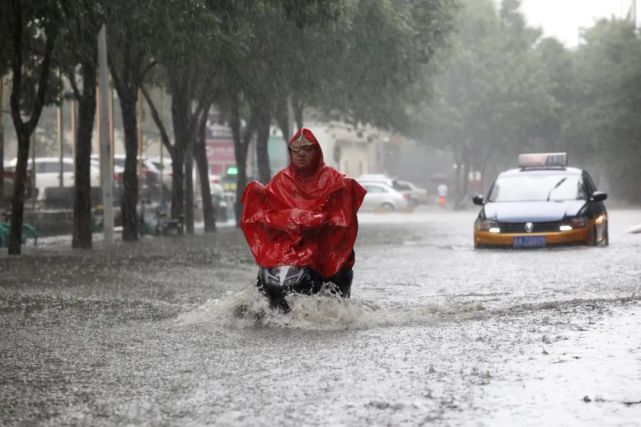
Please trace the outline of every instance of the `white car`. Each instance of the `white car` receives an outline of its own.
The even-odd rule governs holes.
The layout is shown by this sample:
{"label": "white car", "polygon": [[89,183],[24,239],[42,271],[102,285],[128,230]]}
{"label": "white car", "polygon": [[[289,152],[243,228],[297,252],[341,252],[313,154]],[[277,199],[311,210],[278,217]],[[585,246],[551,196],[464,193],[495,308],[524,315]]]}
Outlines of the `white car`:
{"label": "white car", "polygon": [[393,188],[402,193],[405,194],[407,193],[409,198],[409,202],[415,206],[422,204],[428,204],[429,200],[428,189],[418,187],[411,182],[397,179],[393,183]]}
{"label": "white car", "polygon": [[384,174],[363,174],[356,178],[359,183],[368,182],[381,183],[393,188],[394,179]]}
{"label": "white car", "polygon": [[[60,187],[60,180],[61,166],[59,157],[35,157],[35,163],[36,167],[35,186],[38,190],[38,199],[42,200],[45,196],[45,189],[51,187]],[[63,157],[62,162],[63,187],[73,187],[75,183],[74,178],[75,171],[73,158],[68,157]],[[100,187],[100,170],[92,163],[90,166],[90,186],[95,187]],[[9,167],[15,168],[18,159],[14,158],[9,163]],[[27,167],[30,171],[32,167],[32,159],[29,159]]]}
{"label": "white car", "polygon": [[[171,173],[166,171],[171,171],[171,164],[170,160],[165,160],[164,167],[165,172],[161,174],[159,167],[155,162],[150,159],[143,157],[141,161],[139,157],[136,162],[141,162],[142,174],[140,184],[145,188],[155,190],[160,190],[160,183],[161,177],[166,191],[171,191]],[[115,154],[113,158],[114,179],[118,187],[124,187],[122,182],[124,174],[126,155],[120,154]],[[100,158],[96,155],[91,155],[92,161],[98,164]],[[138,163],[136,167],[138,170]]]}
{"label": "white car", "polygon": [[391,211],[405,209],[408,207],[408,198],[404,195],[386,184],[375,182],[362,182],[360,183],[367,191],[360,209],[365,211],[370,210],[376,210]]}

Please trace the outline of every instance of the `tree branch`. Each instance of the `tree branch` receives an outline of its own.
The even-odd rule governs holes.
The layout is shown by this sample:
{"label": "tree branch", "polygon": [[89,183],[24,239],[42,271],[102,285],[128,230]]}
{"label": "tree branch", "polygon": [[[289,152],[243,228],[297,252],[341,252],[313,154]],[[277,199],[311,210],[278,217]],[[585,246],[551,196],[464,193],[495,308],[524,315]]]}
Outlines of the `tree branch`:
{"label": "tree branch", "polygon": [[142,85],[142,81],[148,72],[149,72],[159,63],[155,60],[151,60],[145,67],[141,72],[140,78],[141,82],[141,87]]}
{"label": "tree branch", "polygon": [[17,133],[23,130],[25,125],[20,114],[20,101],[22,94],[22,67],[23,63],[22,52],[22,13],[17,0],[12,0],[12,9],[14,14],[13,43],[14,48],[13,52],[12,71],[12,75],[13,79],[11,97],[10,95],[11,113]]}
{"label": "tree branch", "polygon": [[121,85],[123,84],[122,80],[119,75],[111,55],[110,56],[108,52],[108,58],[109,68],[111,75],[113,81],[116,87],[118,93],[124,93],[124,87]]}
{"label": "tree branch", "polygon": [[81,96],[82,96],[79,90],[77,83],[75,79],[75,70],[74,70],[70,72],[69,71],[65,72],[65,75],[71,86],[74,98],[78,100],[80,100]]}
{"label": "tree branch", "polygon": [[38,91],[36,95],[36,100],[31,117],[27,125],[30,132],[32,132],[38,122],[40,115],[45,103],[46,90],[50,72],[51,64],[51,59],[55,40],[57,36],[57,30],[53,30],[51,34],[47,34],[47,38],[44,57],[41,66],[41,70],[38,86]]}
{"label": "tree branch", "polygon": [[152,117],[159,130],[161,137],[163,143],[172,157],[173,159],[174,152],[174,148],[171,143],[167,130],[163,123],[159,113],[154,103],[145,87],[141,85],[141,91],[150,109]]}

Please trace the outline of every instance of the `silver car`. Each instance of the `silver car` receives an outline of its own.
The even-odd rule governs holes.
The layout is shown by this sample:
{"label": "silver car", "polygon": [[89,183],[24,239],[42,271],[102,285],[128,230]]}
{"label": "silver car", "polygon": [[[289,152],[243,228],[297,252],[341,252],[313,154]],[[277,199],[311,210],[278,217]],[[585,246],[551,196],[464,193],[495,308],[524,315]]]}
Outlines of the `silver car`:
{"label": "silver car", "polygon": [[408,198],[404,195],[391,187],[385,184],[377,182],[359,182],[367,191],[360,209],[365,211],[370,210],[392,211],[397,210],[402,210],[408,208]]}

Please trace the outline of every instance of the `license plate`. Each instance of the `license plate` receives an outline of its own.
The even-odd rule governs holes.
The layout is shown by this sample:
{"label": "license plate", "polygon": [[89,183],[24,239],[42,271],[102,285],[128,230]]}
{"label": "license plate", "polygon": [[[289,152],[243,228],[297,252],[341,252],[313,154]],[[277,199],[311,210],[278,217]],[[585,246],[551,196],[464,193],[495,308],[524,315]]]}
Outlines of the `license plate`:
{"label": "license plate", "polygon": [[546,243],[545,241],[545,237],[541,236],[522,236],[518,237],[513,237],[513,247],[518,248],[529,248],[544,247]]}

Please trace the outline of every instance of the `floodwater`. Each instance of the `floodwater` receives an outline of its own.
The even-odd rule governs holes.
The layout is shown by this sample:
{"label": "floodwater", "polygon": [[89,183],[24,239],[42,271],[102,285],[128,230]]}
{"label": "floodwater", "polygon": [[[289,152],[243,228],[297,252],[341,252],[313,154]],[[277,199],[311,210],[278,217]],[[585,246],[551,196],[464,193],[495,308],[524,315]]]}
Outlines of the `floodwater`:
{"label": "floodwater", "polygon": [[147,238],[135,245],[118,244],[113,250],[98,246],[91,252],[73,252],[47,241],[19,258],[0,257],[0,425],[402,425],[641,426],[641,235],[625,232],[641,220],[641,210],[610,210],[610,246],[605,248],[573,247],[516,251],[472,249],[472,225],[475,213],[428,209],[407,214],[363,214],[356,250],[357,260],[351,300],[320,296],[293,298],[291,314],[272,313],[253,285],[256,269],[239,231],[227,226],[214,235],[183,238]]}

